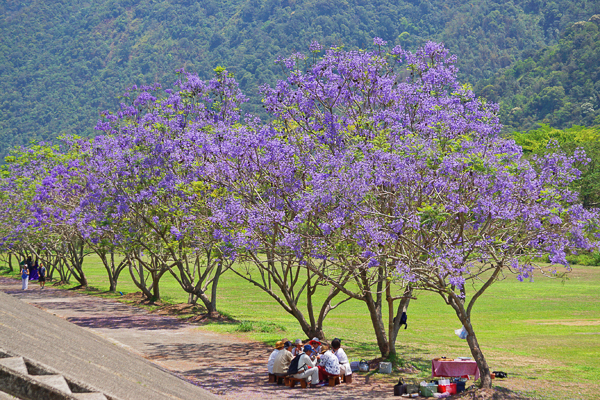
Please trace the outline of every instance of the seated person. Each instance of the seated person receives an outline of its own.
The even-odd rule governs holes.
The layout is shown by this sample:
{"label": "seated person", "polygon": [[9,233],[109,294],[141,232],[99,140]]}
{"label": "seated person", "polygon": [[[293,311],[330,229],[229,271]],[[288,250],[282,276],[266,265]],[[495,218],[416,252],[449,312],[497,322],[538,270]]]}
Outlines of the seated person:
{"label": "seated person", "polygon": [[313,348],[313,352],[311,358],[311,360],[317,364],[318,364],[318,360],[320,357],[322,350],[321,342],[318,338],[314,337],[313,339],[309,341],[309,343],[312,347]]}
{"label": "seated person", "polygon": [[287,375],[287,372],[293,357],[292,353],[293,345],[291,342],[287,341],[284,344],[284,350],[279,352],[275,358],[273,368],[273,374],[281,376]]}
{"label": "seated person", "polygon": [[333,350],[333,354],[338,358],[340,366],[341,374],[344,375],[351,375],[352,372],[348,358],[345,352],[341,347],[341,339],[336,338],[332,341],[331,346]]}
{"label": "seated person", "polygon": [[302,353],[302,348],[303,344],[301,339],[296,339],[295,344],[295,346],[292,350],[292,354],[294,357],[301,353]]}
{"label": "seated person", "polygon": [[331,350],[327,350],[320,358],[320,362],[318,367],[319,371],[319,378],[321,382],[327,382],[330,376],[340,375],[340,366],[338,358],[335,356]]}
{"label": "seated person", "polygon": [[318,383],[319,377],[319,369],[315,367],[315,365],[311,359],[311,357],[313,350],[311,346],[307,344],[303,347],[303,352],[299,354],[300,359],[298,363],[298,373],[294,374],[293,377],[299,379],[304,379],[307,383],[310,382],[311,387],[315,387]]}
{"label": "seated person", "polygon": [[273,367],[275,359],[277,355],[284,347],[284,345],[282,341],[278,341],[277,343],[276,341],[275,349],[271,354],[268,360],[268,364],[267,365],[269,374],[273,374]]}

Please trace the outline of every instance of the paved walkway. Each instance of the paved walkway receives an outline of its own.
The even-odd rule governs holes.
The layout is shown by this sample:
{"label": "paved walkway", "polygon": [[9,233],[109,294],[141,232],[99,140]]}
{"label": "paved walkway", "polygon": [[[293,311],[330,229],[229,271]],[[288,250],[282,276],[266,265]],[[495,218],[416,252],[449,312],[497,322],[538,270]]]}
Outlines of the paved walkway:
{"label": "paved walkway", "polygon": [[[20,290],[21,281],[0,277],[0,290],[101,336],[121,348],[137,354],[224,399],[262,400],[288,398],[296,399],[318,397],[322,399],[348,400],[366,396],[379,399],[393,397],[393,388],[388,384],[383,387],[375,381],[367,383],[364,377],[355,374],[353,384],[312,389],[288,388],[266,383],[265,361],[272,350],[263,344],[249,341],[233,335],[218,334],[198,330],[194,324],[182,321],[174,317],[152,314],[142,309],[112,300],[80,294],[75,291],[55,289],[49,286],[42,290],[34,283],[27,292]],[[31,321],[40,317],[28,315],[29,321],[35,323],[36,329],[47,330],[45,321]],[[55,336],[48,336],[48,343],[62,340]],[[0,348],[3,339],[0,334]]]}
{"label": "paved walkway", "polygon": [[[79,300],[84,296],[71,296],[67,293],[50,289],[47,294],[53,297],[36,298],[42,294],[35,291],[17,292],[11,290],[17,281],[2,279],[0,284],[6,293],[0,292],[0,348],[10,353],[27,358],[51,368],[72,379],[83,382],[108,395],[123,400],[137,400],[198,399],[207,400],[218,399],[214,395],[174,375],[139,356],[123,350],[114,340],[109,341],[87,329],[83,329],[26,303],[38,303],[50,305],[51,312],[58,314],[70,304],[76,309],[85,303]],[[26,302],[19,301],[19,297]]]}

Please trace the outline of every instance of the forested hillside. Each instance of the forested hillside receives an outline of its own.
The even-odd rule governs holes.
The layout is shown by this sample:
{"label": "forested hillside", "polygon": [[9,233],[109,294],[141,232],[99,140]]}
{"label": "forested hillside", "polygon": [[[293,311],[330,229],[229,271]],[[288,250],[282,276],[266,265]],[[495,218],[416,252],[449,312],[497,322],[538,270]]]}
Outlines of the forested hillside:
{"label": "forested hillside", "polygon": [[536,128],[539,121],[560,128],[567,128],[573,125],[600,125],[600,15],[594,15],[589,22],[578,22],[567,28],[557,45],[548,47],[502,71],[495,77],[486,81],[479,81],[476,87],[479,93],[489,99],[501,103],[501,118],[506,131]]}
{"label": "forested hillside", "polygon": [[206,76],[219,64],[234,72],[251,100],[248,109],[259,113],[258,85],[273,82],[281,70],[272,62],[279,56],[303,49],[314,39],[326,45],[343,44],[348,48],[367,47],[375,36],[412,49],[427,40],[443,41],[458,56],[462,79],[474,84],[519,60],[534,57],[545,46],[555,44],[560,32],[575,22],[589,19],[591,15],[600,13],[600,2],[557,0],[549,3],[539,0],[495,1],[421,0],[391,1],[344,0],[337,2],[322,0],[207,0],[203,1],[103,0],[92,2],[77,0],[59,0],[51,2],[35,0],[30,2],[0,1],[0,155],[5,155],[8,146],[25,144],[32,140],[49,140],[64,133],[83,135],[92,135],[99,111],[117,106],[117,96],[132,84],[160,82],[169,85],[175,80],[174,69],[183,68]]}

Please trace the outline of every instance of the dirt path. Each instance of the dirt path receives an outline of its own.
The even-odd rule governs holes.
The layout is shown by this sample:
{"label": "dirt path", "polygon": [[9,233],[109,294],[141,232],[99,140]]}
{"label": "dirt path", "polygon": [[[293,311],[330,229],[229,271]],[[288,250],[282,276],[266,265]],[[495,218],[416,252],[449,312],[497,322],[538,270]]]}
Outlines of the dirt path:
{"label": "dirt path", "polygon": [[312,398],[344,400],[362,397],[380,399],[393,397],[393,388],[388,383],[384,386],[376,381],[366,382],[365,377],[355,374],[353,384],[341,385],[334,388],[325,387],[313,389],[288,388],[267,383],[266,374],[266,362],[272,349],[261,343],[254,342],[232,335],[216,334],[196,329],[196,325],[168,316],[153,314],[145,310],[116,301],[82,294],[75,291],[55,289],[49,286],[42,290],[35,284],[30,285],[30,289],[26,291],[20,290],[21,281],[0,277],[0,290],[96,333],[128,350],[139,354],[164,368],[225,399],[263,400],[288,398],[293,399]]}

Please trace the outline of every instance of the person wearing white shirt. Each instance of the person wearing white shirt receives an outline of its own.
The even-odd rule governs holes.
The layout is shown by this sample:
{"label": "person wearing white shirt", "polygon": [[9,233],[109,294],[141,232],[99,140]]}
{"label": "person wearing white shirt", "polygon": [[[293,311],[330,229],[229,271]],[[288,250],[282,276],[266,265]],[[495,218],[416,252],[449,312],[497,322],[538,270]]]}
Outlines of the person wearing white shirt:
{"label": "person wearing white shirt", "polygon": [[341,373],[343,375],[351,375],[352,372],[348,358],[345,352],[341,347],[341,339],[336,338],[332,341],[331,345],[334,354],[335,354],[339,361]]}
{"label": "person wearing white shirt", "polygon": [[273,374],[273,367],[277,354],[284,348],[284,344],[283,341],[277,341],[276,344],[275,349],[271,354],[268,360],[268,364],[267,365],[269,374]]}
{"label": "person wearing white shirt", "polygon": [[311,359],[311,357],[313,350],[311,346],[307,344],[304,347],[304,352],[299,355],[300,359],[298,363],[298,373],[294,374],[294,378],[307,380],[306,382],[311,384],[311,387],[315,387],[319,381],[319,369],[315,367],[315,365]]}

